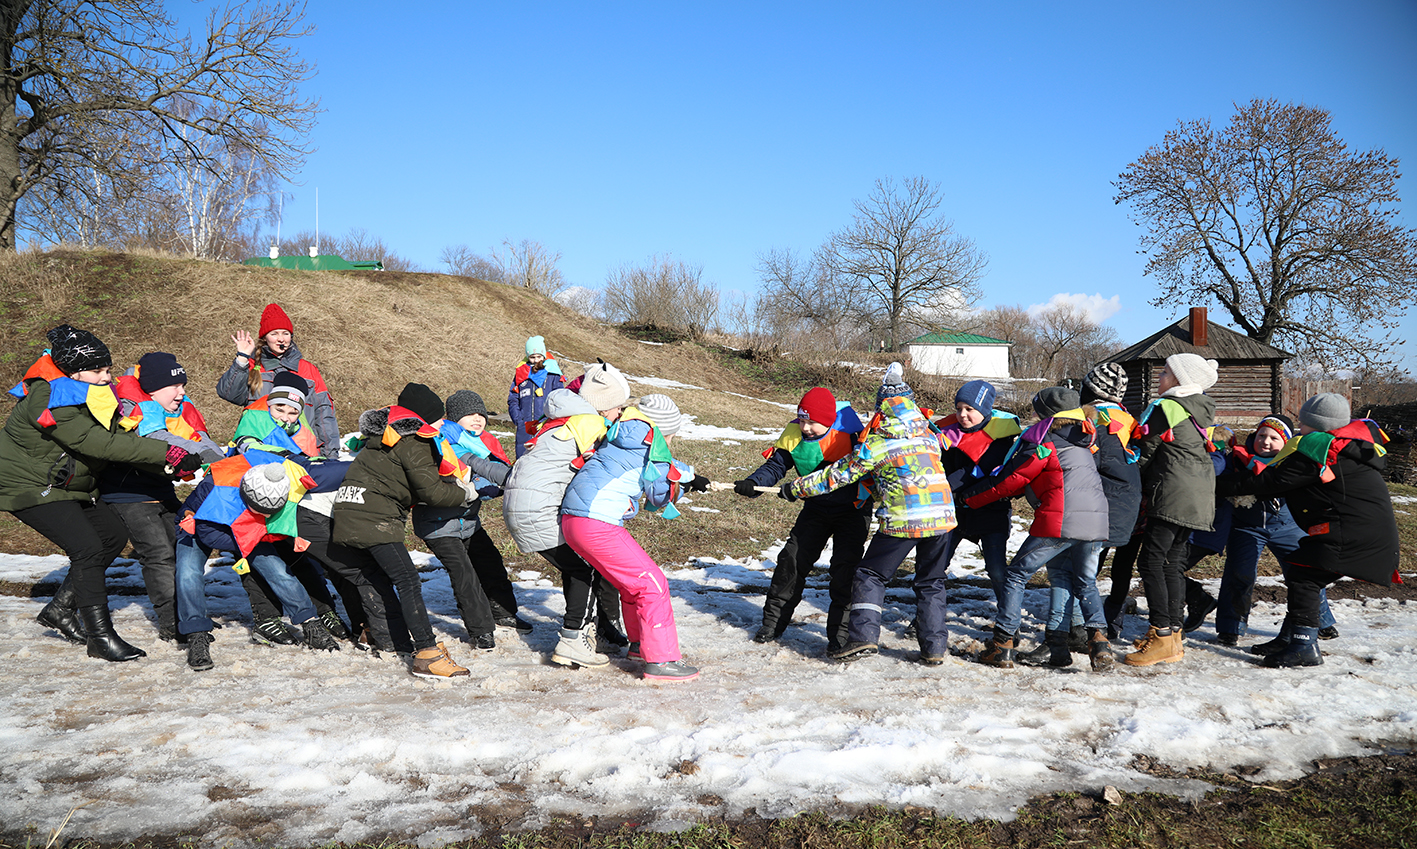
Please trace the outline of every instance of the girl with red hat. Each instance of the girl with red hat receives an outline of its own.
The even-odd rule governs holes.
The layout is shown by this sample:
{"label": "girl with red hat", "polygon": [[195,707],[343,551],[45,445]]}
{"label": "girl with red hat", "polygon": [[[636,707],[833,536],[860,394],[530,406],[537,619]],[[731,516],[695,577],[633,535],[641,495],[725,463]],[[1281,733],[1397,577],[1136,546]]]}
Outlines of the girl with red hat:
{"label": "girl with red hat", "polygon": [[231,338],[237,349],[233,362],[217,381],[217,394],[228,402],[245,407],[266,396],[272,389],[276,375],[282,372],[292,372],[308,382],[310,389],[304,400],[304,411],[317,439],[319,455],[331,458],[339,458],[340,434],[333,402],[320,370],[313,364],[303,358],[294,340],[292,321],[278,304],[267,304],[262,313],[258,336],[254,339],[247,330],[238,330]]}

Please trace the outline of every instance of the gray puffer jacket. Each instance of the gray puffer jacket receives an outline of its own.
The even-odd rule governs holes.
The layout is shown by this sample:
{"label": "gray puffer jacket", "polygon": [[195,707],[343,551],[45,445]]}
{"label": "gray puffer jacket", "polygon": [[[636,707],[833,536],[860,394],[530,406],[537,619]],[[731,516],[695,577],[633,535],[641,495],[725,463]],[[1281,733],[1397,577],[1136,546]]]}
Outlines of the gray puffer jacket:
{"label": "gray puffer jacket", "polygon": [[[564,494],[577,469],[572,464],[580,454],[574,437],[564,425],[541,435],[530,449],[516,460],[504,484],[503,514],[510,533],[521,552],[527,554],[550,550],[564,543],[559,524],[559,511]],[[586,415],[601,418],[593,406],[578,395],[561,388],[547,395],[545,413],[549,419]]]}

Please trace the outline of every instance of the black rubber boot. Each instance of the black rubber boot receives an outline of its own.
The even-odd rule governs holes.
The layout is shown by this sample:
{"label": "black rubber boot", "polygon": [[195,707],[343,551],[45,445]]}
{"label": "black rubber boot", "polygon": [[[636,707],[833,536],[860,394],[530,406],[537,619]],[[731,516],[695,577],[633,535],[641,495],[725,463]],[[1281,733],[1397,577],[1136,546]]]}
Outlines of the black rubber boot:
{"label": "black rubber boot", "polygon": [[110,662],[126,662],[146,656],[146,652],[129,644],[114,632],[111,617],[107,604],[79,608],[78,614],[87,635],[86,642],[88,656],[103,659]]}
{"label": "black rubber boot", "polygon": [[1046,643],[1050,651],[1048,665],[1055,668],[1064,668],[1072,665],[1072,655],[1070,646],[1071,636],[1071,631],[1055,631],[1046,633]]}
{"label": "black rubber boot", "polygon": [[1046,631],[1043,640],[1042,638],[1032,650],[1025,652],[1015,650],[1015,660],[1018,664],[1031,667],[1038,667],[1049,665],[1052,654],[1050,643],[1054,631]]}
{"label": "black rubber boot", "polygon": [[85,644],[86,638],[82,624],[76,614],[77,595],[70,576],[66,575],[64,580],[49,603],[43,608],[36,618],[42,625],[57,631],[68,641],[75,644]]}
{"label": "black rubber boot", "polygon": [[1087,654],[1089,651],[1088,630],[1084,625],[1073,625],[1070,630],[1067,644],[1070,651],[1076,653]]}
{"label": "black rubber boot", "polygon": [[1271,668],[1286,668],[1318,666],[1323,664],[1322,654],[1317,643],[1319,629],[1310,627],[1294,627],[1290,640],[1282,651],[1266,656],[1263,661],[1264,666]]}
{"label": "black rubber boot", "polygon": [[1287,648],[1291,640],[1292,628],[1290,619],[1286,616],[1277,636],[1269,641],[1249,646],[1247,650],[1250,654],[1266,657],[1282,652]]}
{"label": "black rubber boot", "polygon": [[1189,633],[1200,628],[1210,613],[1216,609],[1218,603],[1216,598],[1208,593],[1200,582],[1186,576],[1185,581],[1186,608],[1187,612],[1182,628],[1185,633]]}

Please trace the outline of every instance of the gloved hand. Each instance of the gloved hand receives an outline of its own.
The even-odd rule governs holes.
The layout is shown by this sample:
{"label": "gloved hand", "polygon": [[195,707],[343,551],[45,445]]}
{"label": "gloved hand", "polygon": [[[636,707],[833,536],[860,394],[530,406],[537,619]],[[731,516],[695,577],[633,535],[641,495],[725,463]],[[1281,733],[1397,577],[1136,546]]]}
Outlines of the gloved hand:
{"label": "gloved hand", "polygon": [[783,483],[779,489],[779,497],[789,502],[794,502],[798,500],[797,496],[791,489],[792,484],[790,483]]}
{"label": "gloved hand", "polygon": [[479,495],[474,485],[470,482],[455,477],[453,480],[463,491],[465,496],[464,502],[464,506],[468,506],[479,499]]}
{"label": "gloved hand", "polygon": [[734,490],[737,495],[751,498],[756,497],[761,494],[756,489],[756,485],[753,480],[746,479],[734,481]]}
{"label": "gloved hand", "polygon": [[705,476],[698,474],[697,473],[693,479],[684,484],[685,488],[690,491],[702,493],[708,491],[710,480]]}
{"label": "gloved hand", "polygon": [[178,446],[169,446],[166,453],[166,465],[173,471],[169,473],[178,476],[184,476],[196,472],[203,464],[203,460],[199,454],[189,452]]}

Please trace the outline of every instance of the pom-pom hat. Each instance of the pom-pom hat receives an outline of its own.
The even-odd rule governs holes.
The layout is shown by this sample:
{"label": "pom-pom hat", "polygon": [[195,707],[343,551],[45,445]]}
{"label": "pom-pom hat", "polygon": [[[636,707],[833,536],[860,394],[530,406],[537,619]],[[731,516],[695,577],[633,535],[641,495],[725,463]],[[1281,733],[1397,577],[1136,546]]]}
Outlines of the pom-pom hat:
{"label": "pom-pom hat", "polygon": [[262,515],[270,516],[279,511],[288,500],[290,488],[290,480],[281,463],[266,463],[249,468],[242,476],[239,489],[242,500],[249,509]]}
{"label": "pom-pom hat", "polygon": [[1218,378],[1218,362],[1213,359],[1207,359],[1193,353],[1178,353],[1165,358],[1166,366],[1181,386],[1191,388],[1203,392],[1214,386]]}
{"label": "pom-pom hat", "polygon": [[600,360],[595,364],[587,367],[578,394],[594,408],[598,411],[608,410],[625,405],[630,396],[630,385],[617,368]]}

